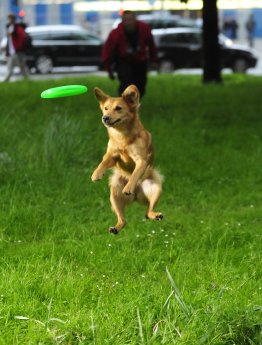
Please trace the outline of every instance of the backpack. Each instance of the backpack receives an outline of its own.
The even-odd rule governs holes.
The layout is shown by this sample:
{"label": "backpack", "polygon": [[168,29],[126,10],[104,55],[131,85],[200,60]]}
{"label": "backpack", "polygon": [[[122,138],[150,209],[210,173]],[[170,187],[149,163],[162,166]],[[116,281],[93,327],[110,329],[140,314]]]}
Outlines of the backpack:
{"label": "backpack", "polygon": [[33,45],[32,42],[33,41],[31,35],[26,32],[25,33],[25,38],[24,45],[24,49],[27,50],[31,49]]}

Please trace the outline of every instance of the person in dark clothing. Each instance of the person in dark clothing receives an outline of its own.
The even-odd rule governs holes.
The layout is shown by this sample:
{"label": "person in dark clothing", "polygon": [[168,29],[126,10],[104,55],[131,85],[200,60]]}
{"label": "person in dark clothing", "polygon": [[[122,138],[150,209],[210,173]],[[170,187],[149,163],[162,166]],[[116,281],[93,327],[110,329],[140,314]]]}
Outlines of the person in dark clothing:
{"label": "person in dark clothing", "polygon": [[254,37],[256,24],[253,13],[252,15],[251,13],[246,23],[247,37],[250,47],[253,47],[254,45]]}
{"label": "person in dark clothing", "polygon": [[25,79],[27,79],[29,74],[25,60],[25,55],[24,57],[25,50],[26,34],[23,26],[16,23],[16,17],[12,12],[8,16],[8,24],[6,25],[7,35],[7,43],[5,51],[7,58],[7,74],[4,81],[9,81],[13,73],[14,68],[17,63],[20,68],[22,74]]}
{"label": "person in dark clothing", "polygon": [[119,95],[131,84],[135,84],[139,90],[141,98],[145,94],[145,90],[147,81],[147,73],[149,68],[149,64],[156,65],[157,59],[157,51],[151,31],[151,29],[149,25],[141,21],[137,20],[135,14],[131,11],[125,11],[122,16],[122,21],[117,28],[111,31],[102,49],[102,61],[104,66],[108,73],[110,79],[115,79],[114,71],[116,72],[120,83],[119,88]]}

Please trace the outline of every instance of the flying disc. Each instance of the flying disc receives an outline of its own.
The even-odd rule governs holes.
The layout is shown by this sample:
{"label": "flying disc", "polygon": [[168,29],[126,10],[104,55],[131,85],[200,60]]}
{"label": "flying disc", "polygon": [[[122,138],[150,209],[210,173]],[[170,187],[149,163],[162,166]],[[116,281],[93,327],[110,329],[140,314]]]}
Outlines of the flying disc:
{"label": "flying disc", "polygon": [[63,86],[52,88],[46,90],[41,93],[41,98],[56,98],[72,96],[79,95],[84,93],[88,90],[86,86],[80,85],[66,85],[68,86]]}

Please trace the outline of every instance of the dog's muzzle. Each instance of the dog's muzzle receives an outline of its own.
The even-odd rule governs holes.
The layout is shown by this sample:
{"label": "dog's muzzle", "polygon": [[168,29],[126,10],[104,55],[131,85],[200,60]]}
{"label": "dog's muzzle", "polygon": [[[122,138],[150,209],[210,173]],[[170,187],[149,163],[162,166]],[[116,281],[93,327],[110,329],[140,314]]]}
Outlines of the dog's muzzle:
{"label": "dog's muzzle", "polygon": [[106,125],[110,124],[111,121],[110,116],[105,115],[105,116],[102,117],[102,119],[105,125],[106,123]]}
{"label": "dog's muzzle", "polygon": [[116,121],[111,122],[111,120],[110,116],[106,115],[105,114],[102,118],[103,123],[108,126],[112,126],[118,122],[120,121],[120,119],[114,120]]}

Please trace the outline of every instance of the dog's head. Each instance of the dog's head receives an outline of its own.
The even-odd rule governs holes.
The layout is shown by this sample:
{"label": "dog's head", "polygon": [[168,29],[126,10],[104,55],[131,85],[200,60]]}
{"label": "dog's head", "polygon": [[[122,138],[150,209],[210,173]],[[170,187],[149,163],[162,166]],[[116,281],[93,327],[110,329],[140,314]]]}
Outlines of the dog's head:
{"label": "dog's head", "polygon": [[135,85],[129,85],[125,90],[120,97],[111,97],[103,92],[102,90],[96,87],[94,90],[95,95],[99,103],[100,107],[102,111],[102,121],[105,126],[108,127],[118,128],[119,129],[127,127],[134,119],[137,115],[139,104],[139,91]]}

